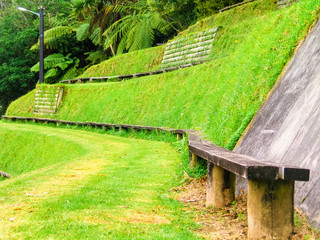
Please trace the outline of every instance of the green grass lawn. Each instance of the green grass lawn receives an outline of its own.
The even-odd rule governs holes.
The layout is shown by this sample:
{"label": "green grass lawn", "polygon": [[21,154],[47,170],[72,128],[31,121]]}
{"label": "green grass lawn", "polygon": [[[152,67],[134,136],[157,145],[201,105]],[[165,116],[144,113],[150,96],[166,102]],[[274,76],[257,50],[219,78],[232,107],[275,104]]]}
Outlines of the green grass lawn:
{"label": "green grass lawn", "polygon": [[99,64],[93,66],[87,69],[80,77],[98,77],[119,75],[123,75],[137,73],[146,72],[160,69],[160,64],[161,64],[165,49],[165,46],[156,47],[147,49],[116,56]]}
{"label": "green grass lawn", "polygon": [[[183,205],[171,198],[170,189],[178,184],[181,179],[181,155],[167,143],[137,139],[124,138],[94,132],[15,123],[0,122],[0,140],[1,152],[8,152],[0,157],[1,170],[12,173],[13,177],[7,180],[0,181],[0,239],[198,239],[193,230],[198,226],[191,220],[192,216],[182,210]],[[3,164],[11,161],[15,162],[10,165]],[[13,148],[11,142],[15,142]]]}

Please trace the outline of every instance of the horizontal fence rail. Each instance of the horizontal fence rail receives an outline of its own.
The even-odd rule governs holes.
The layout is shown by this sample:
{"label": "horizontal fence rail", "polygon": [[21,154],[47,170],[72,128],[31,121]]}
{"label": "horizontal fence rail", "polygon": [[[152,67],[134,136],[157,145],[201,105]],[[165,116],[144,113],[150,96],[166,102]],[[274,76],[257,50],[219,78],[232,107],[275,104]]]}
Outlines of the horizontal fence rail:
{"label": "horizontal fence rail", "polygon": [[217,58],[213,59],[209,59],[200,61],[195,61],[188,64],[181,65],[179,66],[162,69],[148,72],[138,73],[123,75],[110,76],[98,77],[88,77],[73,79],[63,80],[58,83],[63,83],[72,84],[76,83],[97,82],[102,82],[112,80],[116,81],[120,81],[126,79],[136,78],[141,77],[152,75],[156,75],[161,74],[168,72],[169,72],[183,68],[186,68],[194,66],[210,61],[215,60]]}
{"label": "horizontal fence rail", "polygon": [[244,5],[251,2],[258,1],[256,0],[248,0],[243,2],[242,2],[229,6],[219,10],[220,13],[234,8],[239,6]]}
{"label": "horizontal fence rail", "polygon": [[44,123],[52,123],[58,125],[60,124],[76,126],[89,126],[104,129],[119,129],[130,130],[130,129],[138,131],[142,130],[151,131],[159,131],[168,132],[182,136],[186,136],[186,131],[182,129],[175,129],[162,127],[142,126],[138,125],[120,124],[99,123],[93,122],[81,122],[67,121],[54,119],[42,118],[24,117],[20,117],[2,116],[2,119],[16,121],[16,120],[20,121]]}

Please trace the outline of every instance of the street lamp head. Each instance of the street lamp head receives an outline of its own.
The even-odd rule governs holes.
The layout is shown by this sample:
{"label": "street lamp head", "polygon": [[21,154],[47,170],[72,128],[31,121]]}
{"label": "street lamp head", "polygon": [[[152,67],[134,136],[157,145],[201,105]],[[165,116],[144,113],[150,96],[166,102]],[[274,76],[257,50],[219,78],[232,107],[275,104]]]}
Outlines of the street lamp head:
{"label": "street lamp head", "polygon": [[22,7],[18,7],[18,10],[21,11],[26,11],[28,10]]}
{"label": "street lamp head", "polygon": [[32,11],[22,7],[20,7],[16,8],[20,11],[24,11],[32,13],[38,16],[39,18],[40,14],[39,13]]}

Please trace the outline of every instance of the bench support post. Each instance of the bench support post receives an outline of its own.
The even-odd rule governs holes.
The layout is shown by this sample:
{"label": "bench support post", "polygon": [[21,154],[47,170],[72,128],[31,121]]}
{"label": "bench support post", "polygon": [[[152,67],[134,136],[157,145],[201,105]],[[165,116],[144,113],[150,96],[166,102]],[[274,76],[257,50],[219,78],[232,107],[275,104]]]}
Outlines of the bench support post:
{"label": "bench support post", "polygon": [[293,234],[294,208],[294,181],[285,181],[281,180],[271,181],[261,181],[249,180],[248,187],[248,202],[247,200],[248,208],[248,239],[287,239]]}
{"label": "bench support post", "polygon": [[189,151],[189,156],[190,168],[195,168],[201,164],[201,162],[205,161],[205,160],[190,152]]}
{"label": "bench support post", "polygon": [[225,206],[231,203],[235,200],[235,182],[236,178],[234,174],[212,163],[208,163],[207,173],[207,188],[206,205],[207,207],[212,206],[218,208]]}

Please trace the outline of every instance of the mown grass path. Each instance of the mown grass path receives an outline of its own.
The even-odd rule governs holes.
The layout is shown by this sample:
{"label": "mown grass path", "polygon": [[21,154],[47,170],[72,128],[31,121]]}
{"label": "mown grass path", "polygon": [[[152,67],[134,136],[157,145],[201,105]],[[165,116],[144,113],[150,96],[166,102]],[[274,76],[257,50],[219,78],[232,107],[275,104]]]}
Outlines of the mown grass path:
{"label": "mown grass path", "polygon": [[[49,138],[54,137],[64,140],[75,149],[81,149],[79,156],[67,158],[60,162],[56,160],[53,165],[47,163],[45,167],[15,176],[11,179],[0,182],[0,239],[198,239],[193,231],[195,225],[188,214],[182,211],[182,205],[171,198],[169,191],[177,182],[178,178],[177,174],[181,159],[178,153],[168,144],[161,142],[131,139],[77,130],[53,128],[49,127],[0,122],[0,138],[5,133],[7,137],[18,133],[32,136],[39,135]],[[48,155],[55,153],[52,145],[47,151]],[[21,147],[33,141],[31,136],[28,142],[21,142]],[[28,149],[36,152],[38,149]],[[20,164],[25,164],[22,158]],[[41,148],[47,148],[45,144]],[[0,165],[4,159],[0,159]],[[29,138],[23,137],[24,141]]]}

